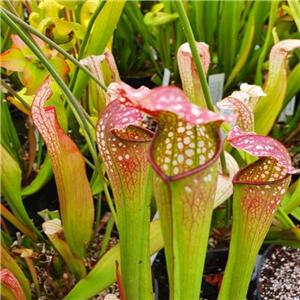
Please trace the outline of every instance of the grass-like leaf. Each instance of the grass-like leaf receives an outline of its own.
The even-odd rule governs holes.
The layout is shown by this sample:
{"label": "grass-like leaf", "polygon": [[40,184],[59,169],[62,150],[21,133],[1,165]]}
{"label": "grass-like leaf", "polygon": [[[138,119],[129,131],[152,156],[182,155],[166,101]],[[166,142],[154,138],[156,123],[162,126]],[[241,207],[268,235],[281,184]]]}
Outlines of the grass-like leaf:
{"label": "grass-like leaf", "polygon": [[[107,252],[97,263],[92,270],[86,277],[79,281],[73,289],[69,293],[63,300],[83,299],[82,300],[91,298],[95,295],[109,286],[116,281],[115,261],[120,261],[120,243]],[[163,246],[163,242],[161,230],[160,225],[158,220],[150,223],[150,256],[160,250]]]}

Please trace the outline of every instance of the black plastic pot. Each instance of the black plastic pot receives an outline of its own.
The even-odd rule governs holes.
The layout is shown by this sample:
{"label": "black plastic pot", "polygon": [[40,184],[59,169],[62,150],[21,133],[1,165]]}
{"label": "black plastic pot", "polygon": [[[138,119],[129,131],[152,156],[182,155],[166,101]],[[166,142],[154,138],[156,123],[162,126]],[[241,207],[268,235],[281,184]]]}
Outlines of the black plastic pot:
{"label": "black plastic pot", "polygon": [[[280,246],[276,245],[270,245],[265,251],[259,262],[258,267],[258,274],[256,279],[257,293],[257,300],[263,300],[267,297],[272,297],[272,299],[278,298],[279,299],[300,299],[299,271],[300,265],[300,260],[296,257],[292,257],[291,254],[294,251],[299,251],[299,250],[287,247]],[[266,266],[267,267],[264,271],[265,274],[262,273],[263,267],[265,266],[267,258],[271,258]],[[274,295],[268,295],[263,296],[264,291],[272,292],[270,293]],[[265,281],[261,281],[262,278],[265,278]],[[288,289],[288,284],[290,286]],[[270,286],[271,283],[272,289]]]}
{"label": "black plastic pot", "polygon": [[[223,249],[209,249],[207,252],[202,280],[201,291],[200,299],[212,300],[216,300],[218,296],[220,285],[221,287],[221,282],[226,265],[228,257],[228,248]],[[158,254],[152,266],[153,275],[157,281],[158,285],[159,295],[159,300],[165,300],[169,299],[169,288],[167,270],[165,257],[163,249]],[[258,265],[262,255],[258,255],[255,267],[249,287],[247,298],[248,300],[252,300],[256,299],[256,281]]]}
{"label": "black plastic pot", "polygon": [[256,278],[256,299],[258,300],[262,300],[261,295],[261,285],[259,281],[260,274],[262,266],[264,263],[267,257],[273,252],[276,247],[276,245],[270,245],[265,251],[261,257],[261,258],[258,264],[258,268],[257,272],[258,274]]}

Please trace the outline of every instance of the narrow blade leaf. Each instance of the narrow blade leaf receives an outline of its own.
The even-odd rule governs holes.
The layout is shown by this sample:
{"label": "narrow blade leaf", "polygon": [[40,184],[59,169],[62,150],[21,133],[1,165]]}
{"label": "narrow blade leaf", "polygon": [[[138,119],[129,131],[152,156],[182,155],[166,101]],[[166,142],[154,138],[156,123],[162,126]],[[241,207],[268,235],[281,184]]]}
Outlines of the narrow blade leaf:
{"label": "narrow blade leaf", "polygon": [[[87,276],[78,282],[75,286],[63,300],[84,299],[89,299],[101,291],[108,287],[113,283],[116,282],[115,261],[120,261],[120,243],[111,249],[106,253],[102,257]],[[150,256],[163,248],[163,240],[159,220],[150,223]]]}

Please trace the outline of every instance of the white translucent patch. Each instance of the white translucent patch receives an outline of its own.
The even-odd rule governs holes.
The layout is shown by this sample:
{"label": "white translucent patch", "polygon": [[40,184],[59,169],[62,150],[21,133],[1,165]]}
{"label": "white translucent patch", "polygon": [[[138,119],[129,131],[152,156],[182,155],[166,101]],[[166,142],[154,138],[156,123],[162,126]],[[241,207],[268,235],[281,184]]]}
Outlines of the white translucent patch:
{"label": "white translucent patch", "polygon": [[200,114],[199,110],[196,108],[192,108],[192,112],[195,116],[199,116]]}
{"label": "white translucent patch", "polygon": [[212,179],[212,178],[211,174],[208,174],[208,175],[204,177],[204,181],[206,182],[210,182]]}
{"label": "white translucent patch", "polygon": [[185,137],[183,141],[185,145],[188,145],[191,141],[189,137]]}
{"label": "white translucent patch", "polygon": [[192,159],[188,159],[187,158],[186,163],[188,166],[192,166],[193,162],[193,160]]}
{"label": "white translucent patch", "polygon": [[192,189],[188,186],[186,186],[185,189],[186,192],[191,193],[192,191]]}
{"label": "white translucent patch", "polygon": [[202,155],[201,154],[199,158],[200,164],[201,165],[203,165],[205,162],[205,157]]}
{"label": "white translucent patch", "polygon": [[204,141],[199,141],[198,143],[198,147],[203,147],[204,145]]}
{"label": "white translucent patch", "polygon": [[177,158],[178,162],[181,163],[184,161],[184,156],[181,154],[179,154]]}
{"label": "white translucent patch", "polygon": [[194,150],[190,149],[189,149],[185,151],[185,153],[188,157],[192,157],[194,154]]}
{"label": "white translucent patch", "polygon": [[178,149],[181,149],[179,150],[183,149],[184,146],[182,142],[179,142],[177,145]]}

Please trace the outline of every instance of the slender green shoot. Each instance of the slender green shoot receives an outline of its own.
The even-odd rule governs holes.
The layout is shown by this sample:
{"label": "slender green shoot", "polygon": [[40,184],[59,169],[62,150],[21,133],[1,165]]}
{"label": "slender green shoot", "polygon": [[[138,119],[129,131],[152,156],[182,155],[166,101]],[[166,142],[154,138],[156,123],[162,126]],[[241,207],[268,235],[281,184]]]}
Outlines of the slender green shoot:
{"label": "slender green shoot", "polygon": [[206,102],[207,106],[210,111],[214,111],[214,107],[213,103],[206,78],[197,49],[193,32],[191,27],[187,16],[183,6],[182,1],[173,1],[173,3],[176,9],[180,19],[184,31],[191,50],[195,64],[198,74],[202,87]]}

